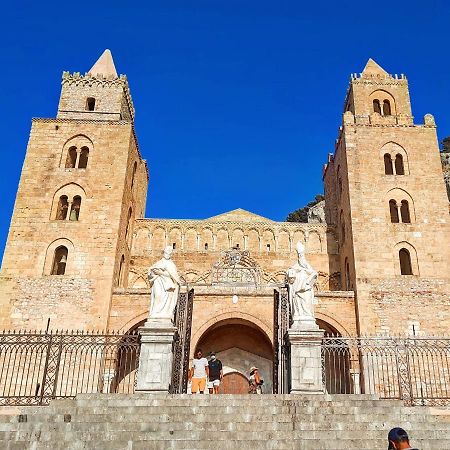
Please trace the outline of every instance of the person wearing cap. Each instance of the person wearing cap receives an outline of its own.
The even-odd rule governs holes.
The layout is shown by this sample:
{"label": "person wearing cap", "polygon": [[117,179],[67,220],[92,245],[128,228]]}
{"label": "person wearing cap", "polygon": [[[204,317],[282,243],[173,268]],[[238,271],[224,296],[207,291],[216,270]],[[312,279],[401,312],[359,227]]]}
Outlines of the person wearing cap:
{"label": "person wearing cap", "polygon": [[261,387],[263,383],[263,381],[259,373],[259,369],[258,368],[254,366],[250,368],[249,389],[249,393],[252,394],[260,394],[262,393],[262,389]]}
{"label": "person wearing cap", "polygon": [[407,432],[403,429],[399,427],[395,427],[389,431],[388,436],[388,450],[419,450],[416,448],[412,448],[409,443],[409,438]]}
{"label": "person wearing cap", "polygon": [[210,394],[219,394],[219,387],[221,382],[223,378],[223,373],[222,362],[216,358],[215,352],[211,352],[210,359],[208,364],[209,368],[209,375],[208,388]]}

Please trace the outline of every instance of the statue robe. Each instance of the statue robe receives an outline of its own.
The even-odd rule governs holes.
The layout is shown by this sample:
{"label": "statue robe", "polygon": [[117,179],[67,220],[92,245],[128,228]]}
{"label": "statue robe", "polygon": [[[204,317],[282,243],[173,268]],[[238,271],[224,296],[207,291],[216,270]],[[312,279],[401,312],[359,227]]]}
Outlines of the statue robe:
{"label": "statue robe", "polygon": [[314,306],[315,300],[313,288],[315,282],[317,278],[317,273],[303,257],[298,260],[287,272],[287,274],[289,281],[289,293],[292,316],[294,321],[314,319]]}
{"label": "statue robe", "polygon": [[174,312],[178,297],[180,281],[175,264],[171,259],[163,258],[149,268],[148,275],[151,288],[151,299],[150,304],[149,319],[166,319],[173,320]]}

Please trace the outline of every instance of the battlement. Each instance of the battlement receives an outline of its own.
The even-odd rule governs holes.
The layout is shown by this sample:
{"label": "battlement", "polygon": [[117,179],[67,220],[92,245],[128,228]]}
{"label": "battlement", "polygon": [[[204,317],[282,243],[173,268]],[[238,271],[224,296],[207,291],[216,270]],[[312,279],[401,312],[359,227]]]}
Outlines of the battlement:
{"label": "battlement", "polygon": [[83,75],[79,72],[72,73],[64,71],[62,77],[62,89],[57,118],[87,119],[115,121],[122,120],[134,121],[135,111],[126,75],[118,75],[115,68],[110,51],[106,50],[91,69]]}
{"label": "battlement", "polygon": [[350,76],[350,80],[353,81],[357,80],[362,81],[382,82],[384,84],[389,81],[399,83],[403,83],[407,81],[407,77],[403,74],[397,75],[399,74],[390,74],[386,73],[385,75],[381,74],[367,73],[361,72],[363,73],[352,73]]}
{"label": "battlement", "polygon": [[[370,123],[376,125],[413,125],[413,120],[409,95],[408,80],[404,74],[390,74],[374,61],[374,60],[369,59],[364,69],[361,73],[355,73],[351,74],[350,81],[344,103],[344,111],[346,115],[349,111],[357,118],[361,117],[363,123]],[[368,118],[374,114],[376,115],[369,122]]]}

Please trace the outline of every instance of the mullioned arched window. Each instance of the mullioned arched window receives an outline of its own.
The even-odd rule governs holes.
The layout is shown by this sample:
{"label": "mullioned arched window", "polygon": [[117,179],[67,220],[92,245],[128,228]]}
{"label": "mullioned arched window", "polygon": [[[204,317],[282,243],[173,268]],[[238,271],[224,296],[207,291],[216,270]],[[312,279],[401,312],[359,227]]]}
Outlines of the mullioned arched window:
{"label": "mullioned arched window", "polygon": [[67,169],[85,169],[88,167],[88,163],[91,151],[93,147],[93,143],[90,139],[83,135],[77,135],[65,143],[62,154],[61,166],[63,166]]}

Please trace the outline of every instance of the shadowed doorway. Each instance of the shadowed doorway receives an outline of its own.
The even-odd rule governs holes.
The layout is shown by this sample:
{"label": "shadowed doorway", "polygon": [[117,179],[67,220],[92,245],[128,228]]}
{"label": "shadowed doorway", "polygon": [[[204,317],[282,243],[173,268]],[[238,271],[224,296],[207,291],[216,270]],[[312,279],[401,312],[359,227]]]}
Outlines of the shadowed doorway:
{"label": "shadowed doorway", "polygon": [[222,361],[224,374],[224,379],[219,392],[225,394],[240,394],[248,392],[248,380],[250,367],[258,367],[264,381],[263,393],[272,393],[273,347],[271,341],[261,329],[250,321],[235,318],[221,321],[208,328],[198,341],[197,347],[203,350],[204,355],[208,356],[212,351],[216,352],[216,357]]}

